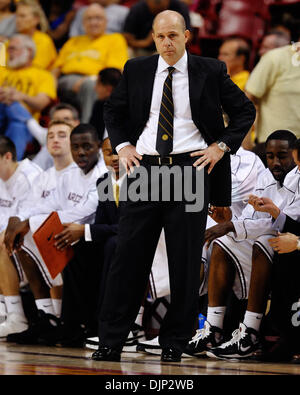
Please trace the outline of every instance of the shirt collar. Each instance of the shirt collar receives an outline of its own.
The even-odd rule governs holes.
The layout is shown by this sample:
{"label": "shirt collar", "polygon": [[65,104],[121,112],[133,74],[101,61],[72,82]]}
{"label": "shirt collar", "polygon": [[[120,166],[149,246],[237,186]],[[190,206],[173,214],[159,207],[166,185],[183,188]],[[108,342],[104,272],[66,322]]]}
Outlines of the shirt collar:
{"label": "shirt collar", "polygon": [[[187,53],[185,50],[184,54],[177,62],[173,67],[178,71],[182,72],[183,73],[187,72]],[[160,73],[166,71],[169,66],[170,66],[160,55],[158,61],[157,73]]]}

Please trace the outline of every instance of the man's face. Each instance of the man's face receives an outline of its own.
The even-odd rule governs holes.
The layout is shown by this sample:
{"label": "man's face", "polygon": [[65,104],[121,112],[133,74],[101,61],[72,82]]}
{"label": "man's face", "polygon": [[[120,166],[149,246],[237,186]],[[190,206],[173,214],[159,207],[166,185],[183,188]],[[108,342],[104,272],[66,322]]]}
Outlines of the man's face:
{"label": "man's face", "polygon": [[157,20],[153,28],[153,39],[155,43],[158,52],[167,63],[171,66],[175,64],[183,55],[185,51],[185,46],[190,34],[188,30],[184,30],[177,17],[173,15],[169,15],[160,18]]}
{"label": "man's face", "polygon": [[275,48],[276,48],[276,36],[274,35],[269,35],[265,37],[264,37],[261,43],[259,50],[259,55],[260,57],[267,52]]}
{"label": "man's face", "polygon": [[267,164],[269,169],[273,175],[274,178],[281,183],[283,182],[286,175],[295,165],[293,158],[292,151],[289,147],[288,141],[284,140],[269,140],[266,146],[266,154]]}
{"label": "man's face", "polygon": [[106,85],[101,82],[101,79],[99,75],[97,82],[95,86],[95,90],[97,94],[98,99],[101,100],[105,100],[109,98],[112,92],[112,86],[110,85]]}
{"label": "man's face", "polygon": [[94,141],[91,133],[87,132],[86,133],[74,135],[71,136],[71,150],[73,159],[86,175],[96,164],[98,162],[99,156],[100,143],[98,141]]}
{"label": "man's face", "polygon": [[8,60],[7,64],[9,68],[14,69],[20,68],[26,66],[31,59],[31,53],[29,49],[23,47],[21,41],[17,38],[12,38],[9,42],[7,50],[8,54]]}
{"label": "man's face", "polygon": [[74,118],[72,111],[71,111],[68,109],[59,109],[61,110],[56,110],[53,115],[52,118],[53,121],[61,121],[69,123],[75,127],[76,126],[79,124],[79,120],[75,119]]}
{"label": "man's face", "polygon": [[65,156],[71,154],[70,141],[70,137],[71,129],[68,125],[62,124],[58,124],[56,125],[52,125],[48,131],[47,138],[47,148],[50,155],[54,158]]}
{"label": "man's face", "polygon": [[109,138],[106,138],[103,142],[102,146],[102,150],[105,163],[106,167],[113,170],[116,174],[118,177],[119,173],[119,159],[118,155],[114,154],[113,155],[113,150],[111,146],[111,144]]}
{"label": "man's face", "polygon": [[95,4],[90,6],[89,6],[84,13],[83,18],[83,23],[84,29],[87,35],[95,38],[105,33],[107,22],[105,12],[103,8]]}
{"label": "man's face", "polygon": [[16,24],[17,32],[20,33],[25,33],[34,29],[37,28],[39,22],[39,18],[34,15],[30,6],[21,5],[17,8],[16,15]]}
{"label": "man's face", "polygon": [[241,57],[236,55],[238,47],[238,43],[235,41],[227,41],[222,44],[219,50],[219,54],[218,59],[224,62],[225,63],[229,74],[232,71],[236,68],[239,67],[242,61]]}

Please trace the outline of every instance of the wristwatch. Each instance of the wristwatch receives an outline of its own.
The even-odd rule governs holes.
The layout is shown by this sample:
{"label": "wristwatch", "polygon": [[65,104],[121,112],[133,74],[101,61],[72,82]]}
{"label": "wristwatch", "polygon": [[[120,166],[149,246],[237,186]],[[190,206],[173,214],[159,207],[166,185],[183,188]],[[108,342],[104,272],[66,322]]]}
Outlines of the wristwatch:
{"label": "wristwatch", "polygon": [[298,238],[297,246],[297,250],[300,250],[300,238]]}
{"label": "wristwatch", "polygon": [[226,145],[227,144],[221,141],[217,141],[217,144],[220,149],[224,152],[227,153],[225,152],[229,152],[231,151],[229,147]]}

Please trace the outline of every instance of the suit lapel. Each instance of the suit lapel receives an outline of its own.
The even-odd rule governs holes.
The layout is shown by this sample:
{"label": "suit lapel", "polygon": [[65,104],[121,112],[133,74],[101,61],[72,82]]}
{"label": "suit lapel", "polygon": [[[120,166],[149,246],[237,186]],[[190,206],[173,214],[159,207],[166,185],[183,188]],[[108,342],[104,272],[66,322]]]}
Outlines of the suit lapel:
{"label": "suit lapel", "polygon": [[189,84],[189,89],[190,101],[192,116],[193,120],[199,119],[199,104],[201,97],[205,81],[207,77],[207,73],[202,70],[201,66],[201,62],[199,62],[199,58],[196,59],[195,57],[188,54],[188,62]]}

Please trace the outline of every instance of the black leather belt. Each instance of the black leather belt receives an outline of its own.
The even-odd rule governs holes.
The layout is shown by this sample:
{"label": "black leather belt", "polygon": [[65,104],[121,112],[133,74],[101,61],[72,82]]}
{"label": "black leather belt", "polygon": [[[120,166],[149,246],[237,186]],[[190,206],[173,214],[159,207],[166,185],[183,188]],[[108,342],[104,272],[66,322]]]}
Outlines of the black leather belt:
{"label": "black leather belt", "polygon": [[190,154],[195,151],[193,151],[185,153],[168,155],[164,157],[156,155],[148,155],[144,154],[141,163],[145,162],[144,163],[152,165],[174,165],[178,164],[178,165],[186,163],[187,161],[195,159],[195,158],[190,156]]}

